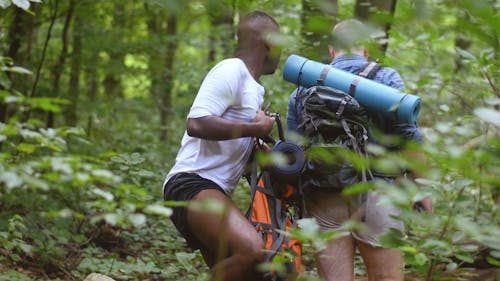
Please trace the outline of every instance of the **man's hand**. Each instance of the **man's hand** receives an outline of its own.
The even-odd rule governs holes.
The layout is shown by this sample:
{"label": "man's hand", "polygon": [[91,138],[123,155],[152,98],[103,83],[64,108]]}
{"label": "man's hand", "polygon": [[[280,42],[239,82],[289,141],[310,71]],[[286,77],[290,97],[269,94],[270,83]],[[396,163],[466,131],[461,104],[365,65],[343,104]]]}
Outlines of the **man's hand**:
{"label": "man's hand", "polygon": [[257,123],[259,130],[257,135],[258,137],[268,135],[271,131],[273,127],[274,121],[275,123],[275,118],[268,115],[262,110],[258,109],[256,116],[253,121],[253,122]]}
{"label": "man's hand", "polygon": [[428,196],[419,201],[418,201],[414,204],[414,208],[417,210],[421,210],[426,212],[428,213],[432,213],[432,198]]}

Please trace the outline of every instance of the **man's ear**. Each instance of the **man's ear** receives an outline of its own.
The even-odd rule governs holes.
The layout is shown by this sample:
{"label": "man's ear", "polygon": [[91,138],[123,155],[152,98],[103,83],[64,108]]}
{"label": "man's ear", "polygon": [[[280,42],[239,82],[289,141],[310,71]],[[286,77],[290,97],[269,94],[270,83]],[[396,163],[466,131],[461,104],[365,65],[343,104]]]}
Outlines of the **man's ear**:
{"label": "man's ear", "polygon": [[333,46],[329,45],[328,47],[330,58],[332,58],[332,60],[335,56],[335,52]]}

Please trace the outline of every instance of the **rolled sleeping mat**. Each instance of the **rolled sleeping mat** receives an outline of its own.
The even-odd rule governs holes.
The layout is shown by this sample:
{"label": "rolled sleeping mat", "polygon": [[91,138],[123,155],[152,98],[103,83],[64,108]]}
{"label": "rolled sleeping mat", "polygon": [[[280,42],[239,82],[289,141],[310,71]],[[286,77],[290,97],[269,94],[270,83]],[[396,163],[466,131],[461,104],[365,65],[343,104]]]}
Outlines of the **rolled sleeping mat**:
{"label": "rolled sleeping mat", "polygon": [[398,123],[415,123],[419,114],[421,100],[418,96],[407,94],[383,84],[356,75],[349,72],[329,67],[329,65],[314,61],[298,55],[290,55],[285,63],[283,70],[283,80],[308,88],[317,85],[319,80],[323,85],[338,89],[350,94],[364,107],[369,111],[382,113],[386,117],[390,118]]}
{"label": "rolled sleeping mat", "polygon": [[272,176],[282,182],[291,183],[295,183],[298,179],[303,168],[305,164],[305,156],[304,152],[301,147],[293,143],[285,141],[278,141],[274,146],[272,152],[273,154],[277,153],[282,154],[286,157],[287,161],[285,164],[279,164],[281,165],[274,164],[269,167],[268,170]]}

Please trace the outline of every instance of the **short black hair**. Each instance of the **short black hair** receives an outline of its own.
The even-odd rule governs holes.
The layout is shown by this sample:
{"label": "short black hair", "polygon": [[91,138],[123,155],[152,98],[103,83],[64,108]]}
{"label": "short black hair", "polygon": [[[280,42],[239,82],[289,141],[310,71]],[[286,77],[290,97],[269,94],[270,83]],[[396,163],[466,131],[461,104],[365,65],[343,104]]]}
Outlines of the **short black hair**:
{"label": "short black hair", "polygon": [[264,19],[269,20],[275,24],[275,25],[279,26],[279,25],[275,19],[267,13],[266,13],[262,11],[257,10],[250,12],[244,16],[240,22],[251,21],[259,19]]}

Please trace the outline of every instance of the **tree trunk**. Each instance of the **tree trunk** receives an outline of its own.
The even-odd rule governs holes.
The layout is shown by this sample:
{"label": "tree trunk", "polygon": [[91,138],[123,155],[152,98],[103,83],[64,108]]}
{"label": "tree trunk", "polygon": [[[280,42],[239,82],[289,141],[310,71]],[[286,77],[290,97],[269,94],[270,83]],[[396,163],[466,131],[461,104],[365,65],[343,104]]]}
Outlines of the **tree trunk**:
{"label": "tree trunk", "polygon": [[369,22],[375,25],[383,34],[381,38],[376,38],[381,42],[378,50],[379,54],[375,54],[376,57],[384,57],[388,46],[389,31],[391,27],[391,22],[383,19],[387,17],[379,17],[380,14],[384,14],[390,16],[391,20],[394,15],[395,10],[397,2],[397,0],[357,0],[355,8],[355,16],[359,19],[365,22]]}
{"label": "tree trunk", "polygon": [[[120,75],[124,68],[125,51],[123,51],[124,44],[122,42],[120,48],[114,45],[107,50],[110,59],[108,67],[106,70],[107,72],[103,81],[103,85],[106,95],[111,98],[118,97],[123,97],[123,88],[121,82]],[[113,42],[119,42],[123,41],[124,32],[126,23],[126,14],[125,3],[122,1],[115,1],[115,7],[112,26],[113,35],[112,33]]]}
{"label": "tree trunk", "polygon": [[163,70],[163,61],[164,53],[163,48],[157,48],[153,46],[162,46],[165,44],[162,39],[163,37],[161,33],[162,31],[161,26],[163,21],[161,19],[162,16],[155,10],[151,9],[146,5],[146,9],[149,15],[147,23],[149,35],[149,41],[153,47],[149,48],[147,51],[149,57],[148,64],[148,69],[150,74],[151,82],[149,91],[152,98],[157,105],[161,104],[162,89],[163,77],[164,79]]}
{"label": "tree trunk", "polygon": [[[155,102],[158,106],[160,114],[160,133],[159,137],[161,141],[166,140],[168,134],[167,125],[168,117],[172,109],[171,100],[174,80],[174,64],[175,54],[178,46],[177,29],[177,16],[173,14],[166,16],[162,12],[149,7],[147,4],[145,7],[149,14],[148,25],[148,29],[150,36],[150,40],[154,46],[165,46],[165,48],[159,48],[153,47],[148,51],[149,55],[148,67],[150,72],[151,80],[150,94]],[[164,28],[166,24],[166,33]]]}
{"label": "tree trunk", "polygon": [[[68,54],[68,31],[72,20],[74,9],[75,4],[75,0],[70,0],[68,10],[66,15],[64,24],[61,36],[62,38],[62,48],[58,60],[52,69],[53,77],[52,89],[53,93],[56,97],[60,97],[60,81],[64,67],[65,62]],[[48,111],[47,124],[46,123],[47,128],[54,128],[54,120],[55,116],[53,111]]]}
{"label": "tree trunk", "polygon": [[[26,12],[19,8],[15,8],[13,12],[12,20],[10,24],[10,28],[8,30],[8,40],[9,42],[6,55],[7,57],[11,58],[15,65],[23,65],[25,61],[21,52],[22,41],[25,41],[26,34],[29,34],[27,29],[29,20],[28,18],[29,16]],[[8,76],[10,82],[9,89],[5,90],[15,89],[23,93],[27,92],[28,89],[27,84],[29,83],[20,83],[19,79],[16,79],[16,74],[10,72],[6,72],[7,78]],[[8,105],[2,101],[0,103],[0,122],[4,123],[8,118],[7,113],[8,109]],[[26,77],[23,77],[25,82]]]}
{"label": "tree trunk", "polygon": [[79,88],[80,80],[82,48],[82,35],[81,37],[82,30],[81,26],[83,23],[80,16],[76,13],[72,29],[72,50],[70,68],[71,66],[69,84],[68,99],[71,101],[65,112],[65,119],[67,124],[71,126],[76,126],[78,122],[78,117],[77,113],[79,100]]}
{"label": "tree trunk", "polygon": [[99,59],[99,55],[98,52],[93,52],[86,63],[85,68],[85,73],[87,88],[87,93],[88,103],[86,107],[88,108],[87,113],[88,111],[87,122],[87,135],[90,136],[92,135],[93,125],[94,103],[95,105],[96,100],[99,95],[99,82],[98,69],[97,67]]}
{"label": "tree trunk", "polygon": [[301,34],[304,41],[301,48],[304,55],[309,58],[312,59],[325,62],[329,62],[328,47],[331,32],[335,22],[335,16],[337,13],[337,0],[323,1],[323,5],[320,6],[320,1],[310,0],[302,0],[301,26],[302,24]]}
{"label": "tree trunk", "polygon": [[[469,37],[462,32],[461,28],[464,24],[464,22],[471,21],[466,11],[462,10],[463,9],[458,9],[456,16],[457,20],[456,19],[455,34],[456,34],[455,41],[455,47],[464,50],[468,50],[472,43]],[[462,59],[458,53],[455,57],[455,72],[458,72],[462,70],[464,65],[463,64]]]}
{"label": "tree trunk", "polygon": [[224,56],[234,53],[232,44],[234,36],[234,19],[233,21],[235,10],[234,1],[224,0],[226,1],[217,0],[215,1],[209,1],[207,7],[210,23],[209,42],[207,60],[207,65],[210,65],[219,59],[217,55],[217,49]]}
{"label": "tree trunk", "polygon": [[167,21],[167,44],[165,62],[165,86],[162,95],[160,107],[160,123],[161,127],[160,132],[160,141],[165,141],[168,135],[167,126],[168,117],[172,107],[171,103],[171,99],[173,90],[174,80],[173,82],[174,74],[174,64],[175,54],[178,46],[177,33],[177,15],[169,15]]}

